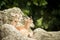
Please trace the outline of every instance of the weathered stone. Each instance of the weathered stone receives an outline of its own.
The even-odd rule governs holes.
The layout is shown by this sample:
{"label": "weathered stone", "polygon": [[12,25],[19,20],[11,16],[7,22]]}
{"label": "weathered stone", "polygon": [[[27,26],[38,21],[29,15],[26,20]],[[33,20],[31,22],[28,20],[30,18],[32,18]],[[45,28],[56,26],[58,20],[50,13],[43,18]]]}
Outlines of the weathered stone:
{"label": "weathered stone", "polygon": [[56,40],[60,40],[60,31],[52,31],[47,33],[51,34],[53,39]]}
{"label": "weathered stone", "polygon": [[34,38],[36,38],[38,40],[42,40],[46,38],[49,38],[51,36],[47,33],[48,32],[40,28],[38,28],[34,30]]}
{"label": "weathered stone", "polygon": [[[35,40],[35,39],[27,37],[26,35],[22,35],[21,32],[16,29],[15,26],[14,27],[11,23],[13,19],[14,21],[14,17],[17,15],[18,19],[16,19],[15,20],[18,20],[19,23],[16,24],[19,26],[24,25],[24,19],[27,19],[27,17],[30,18],[28,16],[26,17],[23,12],[22,12],[20,8],[14,7],[13,8],[2,10],[4,11],[0,11],[0,40]],[[31,23],[33,27],[33,25],[35,24]],[[31,32],[33,32],[32,29]],[[30,28],[29,31],[30,33]],[[25,34],[25,33],[24,32],[24,34]]]}
{"label": "weathered stone", "polygon": [[40,28],[38,28],[34,30],[34,36],[33,37],[38,40],[60,40],[60,32],[48,32]]}
{"label": "weathered stone", "polygon": [[[18,25],[21,26],[19,25],[24,25],[24,18],[27,18],[21,10],[22,9],[20,9],[16,7],[8,9],[6,9],[2,11],[0,11],[0,40],[60,40],[60,31],[56,32],[48,32],[40,28],[38,28],[33,31],[30,29],[29,30],[30,34],[32,31],[33,35],[32,37],[27,37],[26,35],[22,35],[21,32],[16,29],[15,26],[11,25],[11,21],[15,19],[13,19],[14,17],[14,16],[18,14],[18,18],[19,22]],[[31,25],[34,26],[34,25],[35,24]],[[29,17],[28,16],[28,18],[29,18]]]}
{"label": "weathered stone", "polygon": [[0,33],[1,31],[0,36],[0,40],[35,40],[35,39],[24,36],[22,36],[18,30],[13,26],[8,24],[5,24],[1,26]]}

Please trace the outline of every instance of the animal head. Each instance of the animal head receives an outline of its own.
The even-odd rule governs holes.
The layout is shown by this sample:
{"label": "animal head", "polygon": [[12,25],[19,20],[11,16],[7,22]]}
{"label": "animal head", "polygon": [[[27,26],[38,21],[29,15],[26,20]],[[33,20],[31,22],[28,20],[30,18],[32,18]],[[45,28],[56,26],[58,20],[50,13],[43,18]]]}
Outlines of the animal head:
{"label": "animal head", "polygon": [[30,27],[34,28],[35,25],[34,24],[32,19],[30,19]]}
{"label": "animal head", "polygon": [[34,24],[32,19],[28,17],[27,20],[25,17],[25,21],[28,26],[29,27],[30,27],[34,28]]}

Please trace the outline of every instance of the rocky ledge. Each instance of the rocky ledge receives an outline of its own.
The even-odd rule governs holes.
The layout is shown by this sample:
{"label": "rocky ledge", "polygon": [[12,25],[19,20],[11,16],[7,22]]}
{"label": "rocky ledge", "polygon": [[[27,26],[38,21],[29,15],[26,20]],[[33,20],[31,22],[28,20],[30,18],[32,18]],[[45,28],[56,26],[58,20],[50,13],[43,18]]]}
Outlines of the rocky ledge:
{"label": "rocky ledge", "polygon": [[[22,12],[20,8],[17,8],[17,7],[13,7],[14,8],[6,9],[6,10],[0,11],[0,18],[1,20],[0,20],[0,40],[60,40],[60,31],[57,31],[57,32],[48,32],[40,28],[38,28],[32,31],[33,32],[33,36],[32,37],[28,37],[28,36],[22,35],[20,31],[18,31],[13,25],[11,25],[11,20],[13,16],[16,14],[19,14],[20,15],[20,19],[19,20],[21,21],[20,25],[23,25],[24,23],[23,23],[23,20],[20,20],[20,19],[24,19],[25,16],[24,16],[24,13]],[[13,15],[13,16],[10,16],[10,15]],[[21,16],[23,16],[22,18]],[[13,14],[13,13],[15,13]],[[12,13],[12,14],[11,14]],[[23,23],[23,24],[22,24]],[[32,25],[33,26],[33,25]]]}

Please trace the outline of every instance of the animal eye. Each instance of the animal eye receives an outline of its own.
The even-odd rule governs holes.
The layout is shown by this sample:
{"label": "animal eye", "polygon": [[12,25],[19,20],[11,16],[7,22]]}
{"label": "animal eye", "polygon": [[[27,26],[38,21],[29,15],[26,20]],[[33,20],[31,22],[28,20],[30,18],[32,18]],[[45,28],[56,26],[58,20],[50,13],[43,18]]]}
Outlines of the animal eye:
{"label": "animal eye", "polygon": [[2,20],[1,18],[0,20]]}
{"label": "animal eye", "polygon": [[16,20],[15,22],[17,22]]}

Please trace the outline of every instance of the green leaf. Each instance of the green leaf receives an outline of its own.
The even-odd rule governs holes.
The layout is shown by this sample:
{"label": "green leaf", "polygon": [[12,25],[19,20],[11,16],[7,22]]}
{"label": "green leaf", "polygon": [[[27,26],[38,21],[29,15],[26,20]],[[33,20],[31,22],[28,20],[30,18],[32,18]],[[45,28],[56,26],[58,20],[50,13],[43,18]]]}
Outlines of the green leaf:
{"label": "green leaf", "polygon": [[40,0],[39,5],[40,6],[44,6],[48,3],[44,0]]}
{"label": "green leaf", "polygon": [[41,26],[42,24],[43,17],[41,17],[41,18],[37,20],[37,26]]}
{"label": "green leaf", "polygon": [[32,4],[29,2],[27,2],[27,5],[30,6]]}
{"label": "green leaf", "polygon": [[30,11],[27,9],[23,9],[23,12],[26,14],[24,15],[28,15]]}
{"label": "green leaf", "polygon": [[44,6],[48,3],[44,0],[33,0],[33,4],[35,4],[37,6]]}
{"label": "green leaf", "polygon": [[32,2],[37,6],[38,6],[38,3],[36,2]]}

